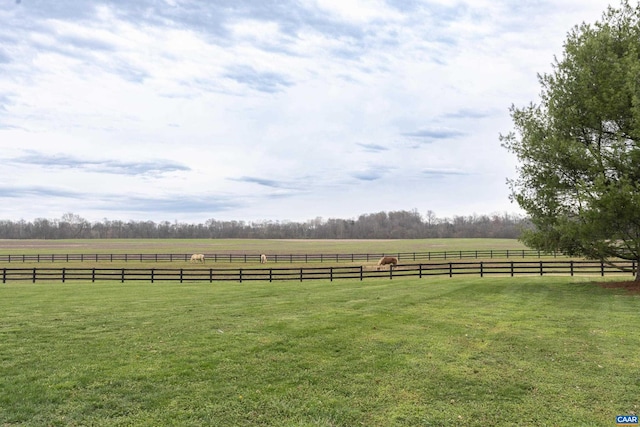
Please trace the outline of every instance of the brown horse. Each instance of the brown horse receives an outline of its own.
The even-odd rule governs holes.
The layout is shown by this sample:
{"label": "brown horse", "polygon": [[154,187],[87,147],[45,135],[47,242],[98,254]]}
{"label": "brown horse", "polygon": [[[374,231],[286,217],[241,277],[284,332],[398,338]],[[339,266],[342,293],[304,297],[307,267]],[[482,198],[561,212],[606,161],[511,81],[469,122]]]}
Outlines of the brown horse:
{"label": "brown horse", "polygon": [[398,262],[398,260],[396,257],[384,256],[378,261],[378,268],[376,269],[380,270],[381,267],[385,265],[389,265],[391,269],[397,266]]}

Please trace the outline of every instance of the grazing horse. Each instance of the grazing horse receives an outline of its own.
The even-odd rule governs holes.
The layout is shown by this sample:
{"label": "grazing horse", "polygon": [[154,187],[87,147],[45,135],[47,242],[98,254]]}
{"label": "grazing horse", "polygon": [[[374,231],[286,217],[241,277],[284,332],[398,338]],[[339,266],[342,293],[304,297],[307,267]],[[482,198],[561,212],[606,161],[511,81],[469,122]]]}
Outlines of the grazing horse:
{"label": "grazing horse", "polygon": [[378,265],[377,269],[380,270],[381,266],[387,265],[391,266],[389,268],[391,269],[397,266],[398,260],[396,257],[384,256],[378,261]]}
{"label": "grazing horse", "polygon": [[260,263],[262,264],[267,263],[267,256],[265,254],[261,254],[260,257]]}
{"label": "grazing horse", "polygon": [[204,254],[193,254],[190,259],[190,262],[200,262],[204,263],[205,262],[205,258]]}

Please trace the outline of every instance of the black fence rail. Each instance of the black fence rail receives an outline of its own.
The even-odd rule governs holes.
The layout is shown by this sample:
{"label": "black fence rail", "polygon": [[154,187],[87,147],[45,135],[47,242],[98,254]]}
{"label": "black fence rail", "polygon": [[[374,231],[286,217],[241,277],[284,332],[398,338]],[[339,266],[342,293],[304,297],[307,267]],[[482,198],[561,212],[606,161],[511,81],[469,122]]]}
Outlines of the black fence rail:
{"label": "black fence rail", "polygon": [[[269,262],[281,263],[342,262],[371,262],[376,261],[383,256],[395,256],[402,262],[443,260],[482,259],[538,258],[563,256],[561,254],[544,252],[533,250],[523,249],[489,250],[472,250],[425,252],[369,253],[363,254],[354,253],[330,254],[266,254]],[[123,254],[114,254],[0,254],[0,262],[9,263],[44,262],[71,262],[75,261],[90,262],[188,262],[193,254]],[[204,253],[206,262],[247,263],[256,263],[260,261],[260,254],[228,254]]]}
{"label": "black fence rail", "polygon": [[243,282],[248,281],[321,280],[387,278],[415,276],[419,277],[471,275],[479,276],[554,275],[596,275],[600,276],[629,274],[635,276],[637,269],[636,263],[631,261],[621,261],[613,263],[594,261],[579,261],[571,260],[541,261],[462,262],[399,264],[397,268],[379,270],[375,268],[359,266],[306,267],[302,268],[181,268],[177,269],[163,268],[51,268],[47,267],[23,268],[0,268],[2,283],[13,281],[52,282],[83,281],[144,281],[153,283],[163,281],[209,281],[230,281]]}

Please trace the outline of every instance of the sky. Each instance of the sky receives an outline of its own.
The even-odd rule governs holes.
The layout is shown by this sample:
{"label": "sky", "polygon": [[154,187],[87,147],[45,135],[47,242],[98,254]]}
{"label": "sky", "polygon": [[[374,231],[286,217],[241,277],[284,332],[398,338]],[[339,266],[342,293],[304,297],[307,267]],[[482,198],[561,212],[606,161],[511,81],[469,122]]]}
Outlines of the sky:
{"label": "sky", "polygon": [[0,220],[54,219],[70,212],[90,221],[112,220],[201,222],[217,220],[302,222],[318,218],[351,219],[363,214],[404,210],[435,214],[438,218],[499,213],[523,214],[509,199],[508,178],[516,178],[517,159],[500,145],[499,136],[514,129],[508,108],[538,102],[541,88],[537,75],[551,72],[554,57],[560,58],[569,31],[576,25],[598,21],[610,2],[589,0],[101,0],[0,0]]}

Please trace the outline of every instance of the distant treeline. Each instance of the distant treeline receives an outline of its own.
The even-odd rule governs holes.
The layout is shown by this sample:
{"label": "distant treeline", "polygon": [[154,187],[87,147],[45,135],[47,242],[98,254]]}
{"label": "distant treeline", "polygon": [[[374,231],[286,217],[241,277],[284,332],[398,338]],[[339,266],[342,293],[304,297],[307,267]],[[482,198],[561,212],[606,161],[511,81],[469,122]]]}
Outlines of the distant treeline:
{"label": "distant treeline", "polygon": [[403,239],[426,238],[518,238],[523,228],[530,226],[529,220],[516,215],[504,214],[457,216],[450,218],[438,218],[431,210],[424,216],[414,210],[372,213],[360,215],[357,219],[326,219],[318,218],[304,222],[274,221],[260,221],[256,222],[208,220],[203,224],[169,222],[104,220],[96,222],[90,222],[73,213],[64,214],[61,219],[47,219],[39,218],[32,221],[0,220],[0,239],[60,239],[83,238],[89,239],[110,238],[254,238],[303,239]]}

